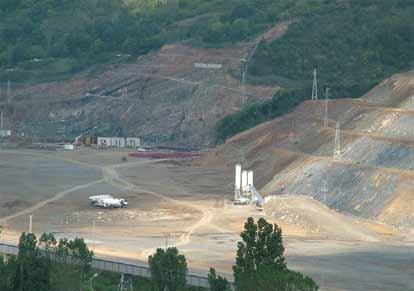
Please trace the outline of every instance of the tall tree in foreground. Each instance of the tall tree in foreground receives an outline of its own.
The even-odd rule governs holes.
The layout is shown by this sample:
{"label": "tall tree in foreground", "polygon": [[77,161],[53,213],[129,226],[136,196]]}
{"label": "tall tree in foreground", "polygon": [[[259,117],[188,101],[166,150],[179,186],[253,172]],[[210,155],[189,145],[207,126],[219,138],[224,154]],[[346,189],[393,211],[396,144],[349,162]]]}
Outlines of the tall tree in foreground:
{"label": "tall tree in foreground", "polygon": [[228,283],[227,279],[224,278],[219,275],[217,275],[215,270],[214,268],[210,268],[210,272],[209,273],[208,278],[210,289],[212,291],[230,291],[229,283]]}
{"label": "tall tree in foreground", "polygon": [[238,243],[238,249],[237,253],[236,264],[233,268],[236,287],[238,291],[253,291],[294,290],[309,291],[318,290],[318,287],[313,280],[298,273],[288,270],[284,256],[284,249],[282,239],[282,229],[277,225],[268,223],[264,218],[260,218],[256,224],[253,218],[249,218],[245,224],[245,229],[241,234],[242,241]]}
{"label": "tall tree in foreground", "polygon": [[30,291],[31,290],[50,290],[50,273],[51,267],[50,260],[40,255],[40,251],[37,245],[37,240],[35,235],[30,233],[23,233],[20,238],[19,245],[19,253],[17,257],[17,262],[14,280],[14,290]]}
{"label": "tall tree in foreground", "polygon": [[178,250],[174,247],[175,248],[169,248],[166,250],[158,248],[153,256],[149,256],[149,264],[151,271],[152,278],[154,282],[157,286],[159,290],[164,290],[173,291],[184,290],[186,283],[186,275],[188,271],[187,266],[186,260],[184,256],[179,254]]}

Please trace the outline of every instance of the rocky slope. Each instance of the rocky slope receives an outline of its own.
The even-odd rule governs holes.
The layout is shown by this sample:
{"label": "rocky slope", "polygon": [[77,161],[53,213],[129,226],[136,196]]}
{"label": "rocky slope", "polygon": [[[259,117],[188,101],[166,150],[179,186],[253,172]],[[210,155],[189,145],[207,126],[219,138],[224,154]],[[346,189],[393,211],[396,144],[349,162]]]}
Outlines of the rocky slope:
{"label": "rocky slope", "polygon": [[[125,135],[142,137],[145,143],[150,144],[191,147],[205,147],[214,143],[214,127],[217,120],[238,110],[247,102],[271,98],[277,87],[255,86],[242,86],[237,76],[242,66],[241,58],[246,58],[255,47],[255,43],[243,43],[232,48],[214,49],[193,48],[185,45],[168,45],[156,52],[140,57],[133,63],[103,68],[102,72],[82,73],[69,80],[41,84],[33,86],[14,88],[13,84],[8,100],[6,90],[2,90],[1,98],[7,109],[8,122],[16,126],[21,131],[35,138],[48,138],[57,140],[70,139],[91,128],[96,127],[95,132],[106,135]],[[195,63],[219,64],[222,68],[199,68]],[[284,22],[279,30],[284,30],[288,27]]]}
{"label": "rocky slope", "polygon": [[[226,167],[231,178],[234,164],[241,161],[245,167],[252,168],[256,171],[256,183],[265,195],[274,194],[289,194],[309,195],[331,207],[352,215],[377,219],[387,223],[403,227],[410,227],[414,225],[414,165],[414,132],[411,125],[414,120],[414,112],[411,108],[414,89],[414,72],[396,75],[385,81],[358,100],[341,100],[329,101],[329,120],[327,128],[323,126],[324,101],[307,101],[290,114],[266,123],[232,138],[199,162],[210,167]],[[341,125],[341,160],[333,159],[335,132],[335,125],[338,120]]]}

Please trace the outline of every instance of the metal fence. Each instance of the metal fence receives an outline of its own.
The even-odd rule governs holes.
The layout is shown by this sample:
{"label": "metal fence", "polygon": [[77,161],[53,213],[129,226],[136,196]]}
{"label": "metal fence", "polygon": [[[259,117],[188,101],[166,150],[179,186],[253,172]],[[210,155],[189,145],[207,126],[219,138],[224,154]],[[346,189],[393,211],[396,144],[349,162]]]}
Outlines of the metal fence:
{"label": "metal fence", "polygon": [[[92,261],[92,268],[98,270],[130,275],[147,278],[151,278],[150,267],[131,263],[126,263],[118,261],[94,257]],[[189,286],[209,288],[208,277],[206,276],[199,275],[188,273],[186,276],[186,281]],[[18,255],[19,249],[17,245],[6,244],[0,243],[0,254],[13,255]]]}
{"label": "metal fence", "polygon": [[0,252],[1,254],[10,255],[18,255],[18,250],[19,252],[18,246],[14,245],[4,244],[0,243]]}

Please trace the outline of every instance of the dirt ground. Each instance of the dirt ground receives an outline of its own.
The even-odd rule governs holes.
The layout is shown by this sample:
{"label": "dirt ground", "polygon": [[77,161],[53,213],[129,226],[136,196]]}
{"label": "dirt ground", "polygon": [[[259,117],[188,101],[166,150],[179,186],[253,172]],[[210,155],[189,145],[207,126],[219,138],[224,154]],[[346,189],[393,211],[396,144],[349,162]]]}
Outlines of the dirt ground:
{"label": "dirt ground", "polygon": [[[28,230],[28,216],[33,215],[33,232],[40,234],[45,231],[55,233],[57,237],[84,237],[92,249],[100,256],[120,258],[127,261],[144,261],[157,247],[176,246],[185,254],[192,272],[205,273],[211,265],[230,278],[240,232],[247,217],[263,217],[282,226],[289,267],[310,275],[316,279],[323,290],[414,290],[414,248],[410,233],[378,223],[338,213],[315,200],[299,196],[274,198],[263,211],[251,206],[235,206],[231,204],[233,184],[227,173],[196,166],[188,161],[161,161],[130,158],[125,162],[121,161],[129,151],[79,149],[72,151],[0,150],[0,224],[6,227],[0,238],[4,241],[17,241],[17,233]],[[87,197],[96,194],[108,194],[127,198],[130,204],[127,209],[111,210],[93,209],[89,207]]]}

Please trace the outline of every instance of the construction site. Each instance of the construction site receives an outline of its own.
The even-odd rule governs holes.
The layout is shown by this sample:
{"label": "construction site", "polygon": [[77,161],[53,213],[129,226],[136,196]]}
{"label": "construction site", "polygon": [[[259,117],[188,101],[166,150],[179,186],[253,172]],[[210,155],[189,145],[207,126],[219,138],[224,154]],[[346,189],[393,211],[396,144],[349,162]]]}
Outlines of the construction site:
{"label": "construction site", "polygon": [[[160,50],[141,57],[131,64],[114,65],[98,76],[88,72],[80,73],[72,79],[15,88],[9,83],[1,95],[0,162],[0,224],[3,228],[0,238],[2,242],[17,243],[19,234],[30,229],[37,234],[52,232],[58,237],[83,237],[97,255],[126,262],[144,262],[159,247],[176,246],[186,257],[193,272],[205,274],[212,266],[231,280],[237,245],[247,217],[263,218],[282,227],[288,267],[315,278],[321,290],[414,290],[414,131],[411,125],[414,118],[414,72],[393,75],[359,99],[329,99],[329,90],[318,89],[316,69],[310,98],[290,113],[241,133],[214,148],[214,126],[218,119],[235,112],[250,102],[269,100],[279,86],[247,85],[245,81],[249,60],[261,39],[273,40],[283,35],[291,22],[282,22],[254,41],[220,49],[195,49],[185,45],[165,45]],[[128,207],[112,209],[91,207],[88,198],[101,195],[126,199]],[[166,151],[163,147],[197,148],[197,151]],[[96,127],[103,132],[102,137],[89,135]]]}
{"label": "construction site", "polygon": [[[413,290],[414,235],[414,190],[412,162],[414,134],[410,128],[412,97],[414,90],[414,74],[410,72],[394,76],[385,81],[361,98],[354,100],[332,100],[321,98],[304,102],[294,112],[237,135],[213,150],[183,156],[161,151],[152,156],[147,152],[138,152],[134,149],[77,147],[73,150],[45,150],[3,148],[0,152],[1,172],[0,224],[4,226],[1,241],[17,242],[19,232],[28,230],[30,215],[34,233],[52,232],[61,237],[83,236],[96,253],[104,257],[121,259],[128,262],[143,261],[159,247],[176,246],[187,256],[191,270],[204,274],[211,265],[230,278],[240,232],[247,217],[264,217],[282,227],[288,264],[291,268],[312,276],[323,290]],[[89,207],[88,196],[102,194],[114,195],[128,199],[128,209],[98,209]]]}

